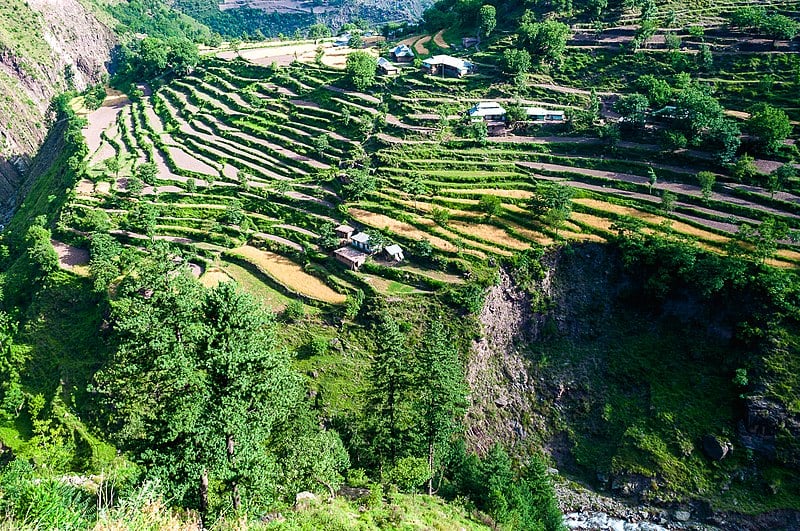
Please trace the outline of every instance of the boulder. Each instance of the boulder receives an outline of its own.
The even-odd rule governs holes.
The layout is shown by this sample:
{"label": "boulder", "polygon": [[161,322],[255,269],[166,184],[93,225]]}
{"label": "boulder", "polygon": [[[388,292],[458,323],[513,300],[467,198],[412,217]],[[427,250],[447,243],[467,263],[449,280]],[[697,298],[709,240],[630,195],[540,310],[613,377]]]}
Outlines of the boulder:
{"label": "boulder", "polygon": [[296,509],[305,509],[315,504],[318,500],[317,496],[313,493],[308,491],[302,491],[296,495],[296,499],[295,504]]}
{"label": "boulder", "polygon": [[676,510],[673,514],[673,518],[677,521],[684,522],[688,521],[691,517],[691,513],[687,510]]}
{"label": "boulder", "polygon": [[730,443],[712,435],[707,435],[703,437],[702,442],[704,452],[711,460],[720,461],[726,457],[730,452],[732,448]]}

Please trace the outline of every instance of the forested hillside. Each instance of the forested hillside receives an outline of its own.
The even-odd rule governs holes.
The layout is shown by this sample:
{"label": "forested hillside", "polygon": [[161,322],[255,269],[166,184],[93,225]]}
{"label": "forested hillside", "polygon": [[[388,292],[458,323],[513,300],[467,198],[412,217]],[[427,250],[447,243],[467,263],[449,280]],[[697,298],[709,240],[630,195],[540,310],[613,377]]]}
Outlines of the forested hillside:
{"label": "forested hillside", "polygon": [[[218,13],[204,2],[95,2],[111,15],[120,40],[109,85],[68,88],[52,101],[53,123],[12,218],[0,235],[0,514],[14,528],[545,529],[793,529],[800,526],[800,276],[800,153],[796,144],[800,114],[800,27],[796,3],[554,2],[440,2],[426,10],[419,26],[386,25],[376,37],[366,20],[351,20],[349,41],[332,42],[330,28],[313,17],[295,39],[262,40],[284,29],[248,11]],[[414,59],[377,63],[405,43]]]}

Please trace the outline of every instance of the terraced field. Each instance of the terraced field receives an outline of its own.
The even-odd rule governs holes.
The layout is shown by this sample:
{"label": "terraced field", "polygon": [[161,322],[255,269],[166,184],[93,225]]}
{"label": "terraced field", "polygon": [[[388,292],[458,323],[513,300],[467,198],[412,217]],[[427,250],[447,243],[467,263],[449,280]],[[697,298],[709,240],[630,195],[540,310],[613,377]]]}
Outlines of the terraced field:
{"label": "terraced field", "polygon": [[[167,239],[204,270],[202,279],[209,284],[237,276],[246,279],[252,291],[255,278],[275,294],[269,303],[278,308],[290,297],[301,297],[310,304],[341,304],[358,289],[398,295],[432,291],[463,283],[462,271],[507,258],[534,245],[552,245],[565,240],[603,241],[615,235],[621,225],[638,227],[639,231],[683,236],[714,252],[724,253],[742,221],[756,226],[768,216],[800,228],[800,196],[790,191],[778,194],[735,183],[721,173],[711,198],[705,200],[693,174],[710,166],[701,152],[662,153],[650,146],[627,142],[610,151],[602,142],[543,130],[540,137],[514,136],[477,143],[460,136],[456,117],[481,97],[480,89],[462,90],[463,80],[429,80],[413,73],[379,87],[371,94],[350,91],[341,71],[313,65],[293,65],[276,68],[210,58],[190,76],[167,83],[134,103],[116,96],[87,117],[88,175],[78,185],[66,216],[73,229],[87,233],[98,216],[107,219],[108,231],[126,245],[140,248],[149,239]],[[351,271],[335,260],[320,238],[341,223],[381,233],[387,241],[401,244],[407,257],[403,264],[390,264],[376,254],[361,271]],[[571,218],[555,227],[530,214],[527,202],[542,182],[557,182],[575,189]],[[378,184],[354,200],[343,191],[353,170],[366,170]],[[542,88],[543,103],[568,109],[579,102],[573,92]],[[800,261],[792,241],[783,241],[772,264],[794,268]],[[675,194],[674,207],[665,212],[659,197],[665,190]],[[499,206],[488,215],[481,206],[487,196],[498,198]],[[154,165],[156,175],[140,182],[146,165]],[[450,123],[447,135],[440,138],[442,114]],[[659,174],[652,190],[647,178],[651,167]]]}

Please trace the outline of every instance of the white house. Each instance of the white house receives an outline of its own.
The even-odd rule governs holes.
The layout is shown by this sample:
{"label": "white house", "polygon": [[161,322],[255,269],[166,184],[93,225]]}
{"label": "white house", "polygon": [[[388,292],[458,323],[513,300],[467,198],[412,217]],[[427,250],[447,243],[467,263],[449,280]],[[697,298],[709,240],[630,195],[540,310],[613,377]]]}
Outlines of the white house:
{"label": "white house", "polygon": [[468,110],[469,117],[473,120],[478,120],[482,119],[486,121],[504,121],[506,117],[506,111],[498,102],[480,102]]}
{"label": "white house", "polygon": [[370,235],[365,233],[361,232],[356,234],[351,237],[351,243],[355,248],[367,253],[372,253],[373,249],[370,243]]}
{"label": "white house", "polygon": [[565,121],[565,114],[563,110],[551,110],[538,107],[530,107],[525,109],[528,121],[539,123],[561,123]]}
{"label": "white house", "polygon": [[399,69],[388,60],[384,57],[380,57],[377,61],[377,70],[379,74],[386,75],[395,75],[399,73]]}
{"label": "white house", "polygon": [[393,244],[388,246],[383,250],[389,259],[395,262],[400,262],[404,260],[403,250],[398,244]]}
{"label": "white house", "polygon": [[389,56],[392,61],[400,63],[408,63],[413,61],[415,56],[414,52],[412,51],[410,47],[404,44],[401,44],[389,50]]}
{"label": "white house", "polygon": [[438,55],[424,60],[421,67],[423,71],[428,74],[456,77],[461,77],[474,72],[474,64],[465,60],[450,56],[444,55]]}

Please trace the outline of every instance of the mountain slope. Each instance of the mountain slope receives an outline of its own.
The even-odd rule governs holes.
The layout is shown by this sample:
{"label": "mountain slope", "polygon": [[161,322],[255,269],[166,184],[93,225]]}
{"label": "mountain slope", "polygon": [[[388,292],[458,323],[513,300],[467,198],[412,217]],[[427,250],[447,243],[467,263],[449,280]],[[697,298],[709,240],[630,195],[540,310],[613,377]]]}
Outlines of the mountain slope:
{"label": "mountain slope", "polygon": [[0,4],[0,199],[0,217],[14,200],[14,195],[24,176],[25,161],[38,149],[47,132],[48,126],[47,114],[52,97],[70,88],[81,89],[100,80],[105,72],[111,49],[116,41],[112,31],[78,0],[6,0]]}

